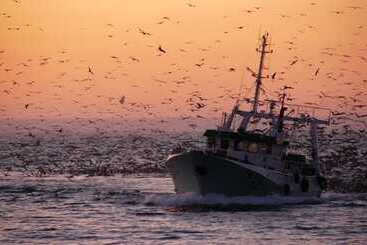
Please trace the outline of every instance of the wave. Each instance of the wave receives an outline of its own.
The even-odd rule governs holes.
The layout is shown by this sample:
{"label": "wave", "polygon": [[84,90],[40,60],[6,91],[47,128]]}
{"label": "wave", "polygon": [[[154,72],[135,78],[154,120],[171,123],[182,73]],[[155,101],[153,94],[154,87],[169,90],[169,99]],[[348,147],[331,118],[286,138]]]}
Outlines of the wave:
{"label": "wave", "polygon": [[288,197],[276,195],[268,196],[248,196],[228,197],[223,195],[215,194],[210,194],[203,196],[191,193],[186,193],[184,194],[152,194],[145,197],[144,204],[151,205],[169,207],[195,206],[199,205],[204,206],[219,206],[223,207],[228,206],[278,206],[283,205],[306,204],[318,204],[323,202],[323,198],[307,197]]}
{"label": "wave", "polygon": [[203,196],[194,193],[176,194],[152,194],[145,196],[143,204],[148,205],[165,207],[172,211],[242,211],[258,209],[261,210],[277,209],[285,206],[294,205],[325,204],[334,207],[360,207],[364,208],[367,207],[367,194],[346,194],[326,192],[320,198],[314,197],[294,197],[274,195],[270,196],[247,196],[229,197],[217,194],[211,194]]}

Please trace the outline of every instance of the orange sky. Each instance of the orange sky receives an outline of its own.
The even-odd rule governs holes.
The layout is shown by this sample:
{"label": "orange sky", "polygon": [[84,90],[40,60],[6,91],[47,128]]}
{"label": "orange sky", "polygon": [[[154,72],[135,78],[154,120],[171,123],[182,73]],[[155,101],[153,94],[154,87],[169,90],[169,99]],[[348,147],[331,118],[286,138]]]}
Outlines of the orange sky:
{"label": "orange sky", "polygon": [[[347,0],[297,1],[292,0],[276,1],[210,0],[192,1],[170,0],[145,1],[97,0],[18,0],[2,0],[0,4],[0,93],[0,118],[4,118],[133,117],[175,117],[201,113],[205,116],[219,116],[221,110],[229,110],[235,100],[228,97],[237,93],[242,80],[247,88],[253,87],[254,78],[244,69],[248,66],[257,71],[258,55],[255,51],[260,33],[268,31],[271,35],[273,54],[267,58],[268,74],[278,73],[275,80],[265,79],[264,84],[268,97],[272,96],[272,92],[285,84],[295,87],[291,94],[297,103],[312,102],[341,110],[348,110],[347,105],[367,103],[367,1]],[[192,112],[186,102],[195,90],[209,104],[199,112]],[[352,96],[356,100],[344,99],[318,98],[320,91],[335,96]],[[121,96],[127,97],[124,106],[119,103]],[[161,53],[158,49],[159,44],[167,53]],[[139,28],[151,34],[143,36]],[[88,66],[92,69],[94,75],[88,72]],[[319,76],[313,75],[319,67]],[[296,65],[289,65],[297,59]]]}

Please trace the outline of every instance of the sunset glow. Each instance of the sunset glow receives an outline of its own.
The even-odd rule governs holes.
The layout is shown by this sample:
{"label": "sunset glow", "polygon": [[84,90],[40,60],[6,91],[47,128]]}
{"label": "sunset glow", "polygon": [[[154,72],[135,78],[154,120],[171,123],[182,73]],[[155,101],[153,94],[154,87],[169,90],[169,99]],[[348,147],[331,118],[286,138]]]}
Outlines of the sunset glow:
{"label": "sunset glow", "polygon": [[0,244],[284,244],[366,244],[367,164],[367,0],[0,0]]}
{"label": "sunset glow", "polygon": [[[297,103],[309,102],[340,109],[348,109],[343,101],[335,101],[324,97],[320,98],[320,92],[337,96],[353,96],[360,91],[356,104],[366,102],[367,32],[365,22],[367,15],[365,2],[356,0],[342,1],[328,0],[315,3],[311,1],[215,1],[211,0],[195,1],[148,1],[90,0],[18,1],[6,0],[1,2],[0,40],[1,118],[67,118],[79,116],[88,118],[131,117],[143,118],[179,117],[183,115],[195,115],[187,101],[194,92],[207,100],[207,106],[199,112],[208,117],[216,117],[224,110],[229,110],[242,82],[247,90],[242,91],[248,96],[255,81],[246,67],[256,70],[258,65],[258,55],[255,50],[261,33],[270,32],[273,52],[267,58],[268,76],[276,72],[276,79],[264,79],[264,87],[267,92],[263,97],[268,98],[274,97],[274,91],[286,84],[296,88],[290,93]],[[126,96],[126,103],[122,105],[118,102],[122,96]],[[166,53],[159,51],[159,45]]]}

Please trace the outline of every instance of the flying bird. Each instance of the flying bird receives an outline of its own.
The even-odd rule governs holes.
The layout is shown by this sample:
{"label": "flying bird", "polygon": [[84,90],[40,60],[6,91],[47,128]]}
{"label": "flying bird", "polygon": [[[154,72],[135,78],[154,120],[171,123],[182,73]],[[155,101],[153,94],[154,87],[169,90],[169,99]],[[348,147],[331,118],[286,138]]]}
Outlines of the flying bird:
{"label": "flying bird", "polygon": [[147,32],[140,28],[139,27],[139,31],[141,34],[151,36],[151,33]]}
{"label": "flying bird", "polygon": [[166,50],[163,49],[161,45],[159,45],[158,50],[163,53],[166,53]]}
{"label": "flying bird", "polygon": [[334,13],[340,15],[338,14],[343,14],[343,11],[331,11],[331,13]]}
{"label": "flying bird", "polygon": [[196,103],[195,107],[198,109],[200,109],[206,106],[205,104],[201,103]]}
{"label": "flying bird", "polygon": [[133,61],[138,62],[140,62],[140,59],[136,58],[132,56],[128,57]]}
{"label": "flying bird", "polygon": [[293,65],[297,63],[298,61],[299,60],[295,60],[289,65]]}
{"label": "flying bird", "polygon": [[94,74],[94,73],[91,68],[92,67],[88,67],[88,72],[92,74],[93,76]]}
{"label": "flying bird", "polygon": [[124,97],[123,95],[119,101],[120,104],[124,104],[125,100],[125,96]]}
{"label": "flying bird", "polygon": [[317,76],[319,72],[320,68],[316,68],[318,69],[316,70],[314,75]]}

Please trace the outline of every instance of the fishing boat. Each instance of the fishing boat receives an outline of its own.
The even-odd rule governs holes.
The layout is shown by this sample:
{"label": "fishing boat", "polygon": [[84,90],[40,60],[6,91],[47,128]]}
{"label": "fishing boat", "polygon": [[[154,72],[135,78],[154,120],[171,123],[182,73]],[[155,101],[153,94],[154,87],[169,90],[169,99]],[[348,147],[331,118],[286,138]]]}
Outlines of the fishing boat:
{"label": "fishing boat", "polygon": [[[301,105],[293,105],[286,103],[287,92],[291,87],[284,86],[278,100],[261,100],[262,80],[270,76],[263,76],[264,66],[264,61],[266,54],[271,53],[268,34],[264,34],[260,39],[259,46],[256,50],[260,53],[260,60],[258,72],[254,73],[256,87],[254,97],[250,99],[246,98],[238,98],[231,112],[223,114],[222,120],[216,129],[209,129],[205,131],[206,143],[205,149],[187,151],[173,154],[168,157],[166,164],[173,181],[176,193],[192,193],[201,195],[214,194],[219,194],[227,196],[263,196],[274,195],[312,197],[319,197],[326,186],[326,181],[321,172],[318,150],[318,128],[330,123],[330,111],[325,108]],[[309,135],[311,149],[309,154],[292,151],[290,138],[289,127],[293,130],[303,128]],[[247,110],[241,109],[245,103],[249,109]]]}

